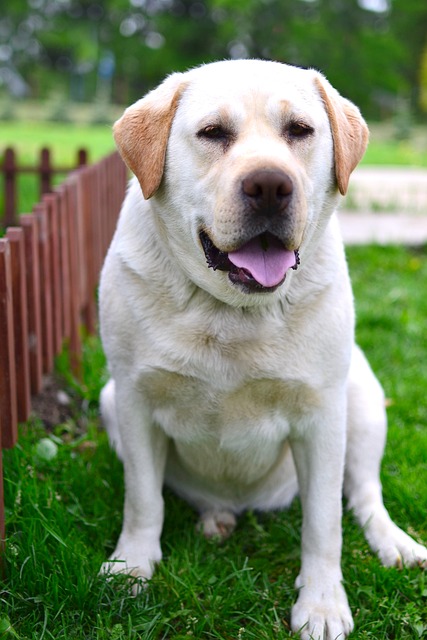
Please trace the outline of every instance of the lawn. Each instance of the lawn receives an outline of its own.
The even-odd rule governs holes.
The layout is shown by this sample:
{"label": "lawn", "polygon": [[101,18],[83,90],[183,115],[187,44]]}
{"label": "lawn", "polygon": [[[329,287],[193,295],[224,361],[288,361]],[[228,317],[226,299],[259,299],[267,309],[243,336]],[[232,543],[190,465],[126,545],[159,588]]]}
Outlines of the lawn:
{"label": "lawn", "polygon": [[380,124],[374,124],[370,126],[370,142],[366,153],[362,161],[363,166],[378,165],[387,166],[394,165],[427,167],[427,128],[424,126],[415,126],[408,133],[408,137],[403,139],[396,138],[396,131],[392,124]]}
{"label": "lawn", "polygon": [[[97,418],[97,395],[105,376],[104,361],[97,338],[86,341],[84,382],[77,384],[70,379],[65,355],[58,361],[58,370],[75,405],[75,413],[48,431],[37,418],[22,427],[18,447],[4,454],[8,536],[5,580],[0,592],[1,624],[10,624],[16,635],[10,630],[5,638],[159,639],[164,638],[288,638],[289,611],[295,596],[293,582],[298,572],[301,516],[298,500],[288,512],[266,514],[246,513],[232,538],[221,545],[203,539],[195,530],[196,516],[188,506],[168,492],[163,544],[165,559],[146,591],[137,599],[131,598],[124,584],[113,585],[96,576],[102,560],[111,552],[120,530],[123,493],[122,467],[109,448]],[[358,310],[358,337],[385,387],[389,403],[389,439],[383,467],[383,480],[386,503],[394,519],[418,539],[426,541],[427,408],[424,399],[427,382],[427,345],[425,340],[426,296],[420,295],[420,284],[427,281],[427,261],[424,249],[363,247],[348,251]],[[343,571],[356,624],[355,638],[390,639],[422,638],[427,631],[427,575],[416,569],[384,569],[370,552],[350,513],[344,519]],[[57,445],[51,460],[40,444],[47,436]]]}
{"label": "lawn", "polygon": [[[75,167],[78,149],[83,148],[87,149],[90,162],[94,162],[115,149],[111,125],[101,124],[95,125],[36,122],[0,122],[0,159],[5,148],[10,146],[14,148],[17,154],[18,165],[35,166],[39,163],[39,155],[42,147],[51,148],[54,167]],[[22,174],[18,179],[18,213],[29,213],[39,198],[39,188],[37,176],[29,174]],[[0,221],[2,216],[3,206],[2,189],[0,195]],[[61,182],[64,178],[64,174],[60,174],[55,177],[56,183]]]}
{"label": "lawn", "polygon": [[[66,352],[57,361],[57,377],[73,403],[50,425],[42,412],[20,428],[19,444],[12,450],[4,452],[7,537],[4,580],[0,585],[0,639],[150,640],[196,638],[231,640],[289,638],[289,612],[296,595],[293,584],[299,568],[301,511],[297,500],[289,511],[269,514],[247,513],[241,518],[235,534],[222,545],[203,539],[195,529],[197,518],[191,508],[167,491],[166,496],[166,519],[162,540],[164,560],[143,595],[132,599],[124,582],[109,583],[97,575],[101,563],[113,549],[121,526],[123,495],[123,468],[109,448],[98,418],[98,393],[106,377],[104,357],[97,337],[85,340],[84,377],[79,384],[70,377]],[[427,492],[427,404],[424,397],[427,384],[427,344],[425,337],[427,298],[420,289],[427,280],[426,248],[361,247],[348,250],[358,312],[357,336],[385,388],[389,403],[389,436],[382,474],[385,500],[394,520],[418,539],[427,542]],[[343,571],[356,628],[352,638],[378,640],[423,638],[427,633],[427,574],[415,569],[384,569],[369,550],[362,533],[348,512],[344,518]],[[67,138],[64,125],[54,125],[42,141],[73,155],[81,143],[90,148],[92,160],[112,149],[110,128],[73,128]],[[26,147],[22,128],[22,149]],[[36,135],[31,144],[37,146]]]}

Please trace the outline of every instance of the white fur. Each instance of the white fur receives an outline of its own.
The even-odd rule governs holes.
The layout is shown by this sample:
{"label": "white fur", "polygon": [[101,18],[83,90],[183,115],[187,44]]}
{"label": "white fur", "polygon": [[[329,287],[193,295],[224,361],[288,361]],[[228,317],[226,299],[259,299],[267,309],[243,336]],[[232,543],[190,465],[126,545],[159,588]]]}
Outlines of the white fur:
{"label": "white fur", "polygon": [[[108,572],[126,571],[148,580],[161,557],[160,538],[163,520],[162,488],[164,481],[200,511],[206,535],[228,536],[235,524],[235,515],[248,508],[269,509],[285,508],[299,491],[303,507],[302,562],[297,584],[300,593],[292,612],[292,629],[301,630],[302,639],[345,637],[354,625],[341,581],[341,500],[345,465],[345,492],[370,544],[385,564],[427,564],[427,550],[394,526],[383,505],[379,477],[386,427],[382,391],[360,350],[354,346],[352,295],[342,243],[334,213],[339,197],[334,182],[334,144],[327,112],[314,82],[317,73],[259,61],[219,62],[170,78],[148,100],[161,107],[170,87],[186,82],[171,128],[162,185],[151,199],[144,200],[136,179],[131,184],[102,274],[100,294],[101,331],[112,377],[101,395],[102,412],[110,437],[124,463],[126,490],[123,529],[116,549],[103,569]],[[209,269],[197,235],[201,224],[210,229],[215,241],[226,247],[228,237],[237,240],[243,224],[236,184],[251,168],[268,165],[281,168],[291,175],[296,189],[289,212],[294,223],[293,238],[300,248],[301,264],[274,293],[246,293],[229,281],[227,273]],[[238,136],[226,154],[202,144],[195,134],[202,123],[224,109]],[[292,145],[280,135],[282,105],[312,123],[316,135],[301,145]]]}

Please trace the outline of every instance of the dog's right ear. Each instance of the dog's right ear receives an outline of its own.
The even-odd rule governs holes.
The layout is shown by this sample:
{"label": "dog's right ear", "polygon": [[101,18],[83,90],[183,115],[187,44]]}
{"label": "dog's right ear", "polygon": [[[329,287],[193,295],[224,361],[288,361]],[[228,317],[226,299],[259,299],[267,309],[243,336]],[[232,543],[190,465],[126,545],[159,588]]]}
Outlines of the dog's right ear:
{"label": "dog's right ear", "polygon": [[160,86],[149,93],[126,110],[123,115],[115,124],[113,130],[115,141],[121,155],[127,165],[136,176],[141,186],[144,197],[148,199],[156,192],[160,185],[163,175],[167,144],[171,125],[181,96],[186,84],[183,80],[183,74],[177,73],[168,77]]}

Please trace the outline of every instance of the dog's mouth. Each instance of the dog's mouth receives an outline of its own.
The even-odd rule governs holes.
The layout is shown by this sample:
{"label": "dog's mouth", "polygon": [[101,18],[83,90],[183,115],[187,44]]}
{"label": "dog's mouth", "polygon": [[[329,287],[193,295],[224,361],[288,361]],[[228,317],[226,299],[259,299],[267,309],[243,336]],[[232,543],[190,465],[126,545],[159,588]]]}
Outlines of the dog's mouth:
{"label": "dog's mouth", "polygon": [[298,250],[288,250],[280,240],[272,234],[267,232],[255,237],[238,249],[228,253],[218,249],[205,231],[200,231],[200,238],[206,258],[208,266],[214,270],[228,271],[230,281],[234,284],[241,285],[245,292],[262,292],[267,293],[275,291],[284,281],[289,269],[297,269],[300,262]]}

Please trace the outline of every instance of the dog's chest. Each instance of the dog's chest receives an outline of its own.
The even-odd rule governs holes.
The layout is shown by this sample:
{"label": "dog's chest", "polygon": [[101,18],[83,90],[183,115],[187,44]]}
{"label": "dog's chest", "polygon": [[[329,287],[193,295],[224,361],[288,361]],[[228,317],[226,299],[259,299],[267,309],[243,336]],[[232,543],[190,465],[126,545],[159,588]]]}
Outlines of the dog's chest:
{"label": "dog's chest", "polygon": [[[183,443],[207,442],[226,450],[242,449],[242,445],[264,446],[267,442],[279,444],[287,437],[293,425],[300,421],[307,409],[318,403],[317,390],[321,387],[318,368],[312,361],[319,359],[311,352],[299,355],[299,342],[291,339],[281,319],[275,325],[271,317],[268,323],[226,323],[213,334],[200,319],[187,317],[186,325],[181,325],[180,332],[170,329],[167,340],[163,338],[160,349],[151,348],[145,352],[147,365],[140,377],[140,387],[156,423],[175,441]],[[152,346],[161,342],[153,339]]]}
{"label": "dog's chest", "polygon": [[299,384],[271,379],[257,379],[242,381],[225,389],[211,381],[165,371],[148,374],[144,382],[144,394],[151,408],[154,421],[175,441],[183,443],[210,443],[225,450],[240,449],[244,446],[264,444],[277,444],[283,441],[289,434],[290,427],[295,416],[303,412],[303,407],[311,405],[307,396],[314,393]]}

